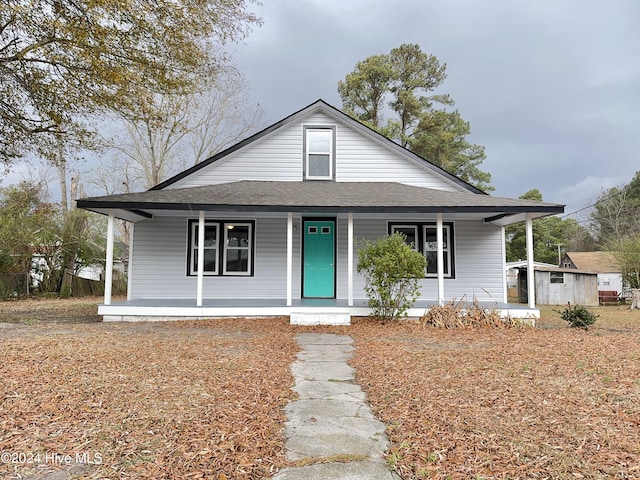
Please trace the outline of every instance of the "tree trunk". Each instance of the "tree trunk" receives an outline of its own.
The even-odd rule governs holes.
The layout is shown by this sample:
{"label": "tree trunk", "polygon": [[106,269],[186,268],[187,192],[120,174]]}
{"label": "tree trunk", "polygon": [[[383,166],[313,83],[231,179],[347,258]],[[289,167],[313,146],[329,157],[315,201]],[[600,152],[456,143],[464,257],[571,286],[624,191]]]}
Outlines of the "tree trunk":
{"label": "tree trunk", "polygon": [[632,299],[630,308],[633,309],[640,309],[640,289],[631,289]]}

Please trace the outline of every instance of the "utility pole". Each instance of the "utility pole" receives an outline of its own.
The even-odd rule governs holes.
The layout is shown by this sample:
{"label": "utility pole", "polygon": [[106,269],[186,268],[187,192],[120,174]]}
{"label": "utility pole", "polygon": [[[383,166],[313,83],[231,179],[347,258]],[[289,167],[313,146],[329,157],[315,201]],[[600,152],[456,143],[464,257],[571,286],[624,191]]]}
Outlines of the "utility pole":
{"label": "utility pole", "polygon": [[558,243],[554,245],[556,245],[558,250],[558,266],[561,267],[561,251],[560,247],[564,244]]}

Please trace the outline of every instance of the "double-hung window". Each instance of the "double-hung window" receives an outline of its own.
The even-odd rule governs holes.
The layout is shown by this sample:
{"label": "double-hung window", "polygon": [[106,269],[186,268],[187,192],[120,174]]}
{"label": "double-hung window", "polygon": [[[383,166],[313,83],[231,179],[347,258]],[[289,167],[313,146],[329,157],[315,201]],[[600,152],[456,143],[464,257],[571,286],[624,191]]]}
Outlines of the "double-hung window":
{"label": "double-hung window", "polygon": [[[253,251],[254,247],[253,232],[254,222],[239,222],[213,221],[205,220],[204,263],[203,274],[207,276],[226,275],[253,275]],[[198,243],[199,221],[190,219],[188,233],[188,265],[187,274],[191,276],[198,274]]]}
{"label": "double-hung window", "polygon": [[[426,275],[427,277],[436,276],[438,271],[437,256],[437,226],[425,225],[423,227],[424,231],[423,235],[424,241],[424,251],[427,261],[427,270]],[[451,237],[450,232],[450,225],[443,225],[443,272],[445,277],[451,277],[451,258],[450,241]]]}
{"label": "double-hung window", "polygon": [[224,228],[225,232],[225,245],[223,257],[223,270],[224,274],[229,274],[246,275],[250,274],[251,254],[251,224],[247,223],[227,223]]}
{"label": "double-hung window", "polygon": [[[410,245],[416,250],[424,254],[427,261],[427,266],[425,274],[426,277],[437,277],[438,268],[437,257],[437,227],[436,223],[428,222],[408,223],[389,223],[389,234],[402,233],[406,238],[406,243]],[[443,225],[443,273],[445,278],[455,278],[454,245],[453,241],[454,235],[453,222],[445,222]]]}
{"label": "double-hung window", "polygon": [[334,177],[334,171],[335,129],[332,127],[309,127],[304,127],[304,174],[305,180],[332,180]]}
{"label": "double-hung window", "polygon": [[[204,263],[203,269],[204,275],[218,275],[218,251],[219,223],[205,222],[205,230],[203,250],[204,256]],[[197,275],[198,269],[198,255],[199,225],[197,221],[190,221],[190,244],[189,275]]]}

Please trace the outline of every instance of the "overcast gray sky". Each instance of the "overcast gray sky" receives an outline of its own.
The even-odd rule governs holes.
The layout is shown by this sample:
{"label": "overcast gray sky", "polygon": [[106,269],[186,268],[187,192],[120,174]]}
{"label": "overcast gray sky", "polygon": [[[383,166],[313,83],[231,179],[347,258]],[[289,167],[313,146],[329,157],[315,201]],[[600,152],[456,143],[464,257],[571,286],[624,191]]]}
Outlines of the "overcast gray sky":
{"label": "overcast gray sky", "polygon": [[566,204],[568,213],[592,203],[603,189],[628,182],[640,167],[640,27],[640,0],[264,0],[264,6],[254,8],[263,18],[264,25],[254,31],[244,44],[234,48],[234,57],[245,74],[254,100],[262,106],[271,124],[320,98],[340,109],[337,84],[358,62],[373,54],[386,53],[403,43],[415,43],[447,65],[448,77],[438,92],[451,94],[464,119],[472,124],[471,142],[486,146],[487,158],[482,167],[493,175],[494,195],[516,197],[533,188],[539,188],[545,200]]}

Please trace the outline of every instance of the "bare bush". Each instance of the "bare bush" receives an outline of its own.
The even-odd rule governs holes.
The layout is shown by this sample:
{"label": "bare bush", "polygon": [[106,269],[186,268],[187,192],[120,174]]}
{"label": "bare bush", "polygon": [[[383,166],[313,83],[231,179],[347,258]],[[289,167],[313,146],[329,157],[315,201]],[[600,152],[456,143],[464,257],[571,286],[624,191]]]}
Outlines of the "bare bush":
{"label": "bare bush", "polygon": [[480,306],[476,296],[471,303],[466,301],[466,296],[458,301],[454,299],[445,305],[441,306],[435,305],[429,308],[421,318],[421,323],[425,326],[429,326],[448,329],[455,328],[480,327],[489,328],[521,326],[525,324],[517,319],[509,317],[502,318],[497,307],[491,308],[487,308]]}

